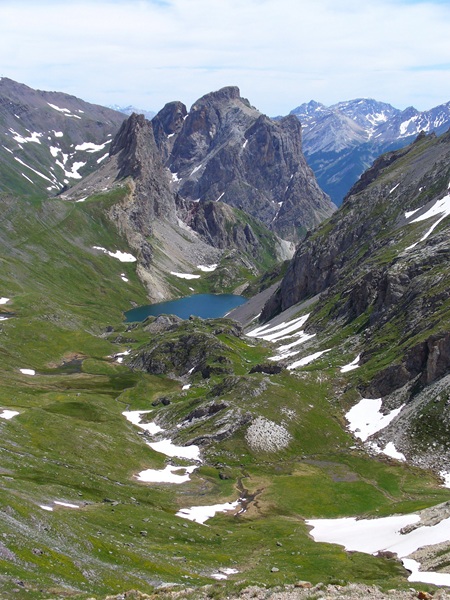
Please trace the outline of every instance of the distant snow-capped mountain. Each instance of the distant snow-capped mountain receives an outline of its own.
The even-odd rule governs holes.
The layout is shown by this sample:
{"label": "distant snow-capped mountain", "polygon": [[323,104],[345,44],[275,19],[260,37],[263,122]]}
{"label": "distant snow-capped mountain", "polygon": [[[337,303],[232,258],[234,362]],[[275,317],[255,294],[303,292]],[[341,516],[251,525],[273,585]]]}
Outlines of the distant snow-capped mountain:
{"label": "distant snow-capped mountain", "polygon": [[303,104],[291,111],[302,123],[304,152],[321,186],[330,196],[335,203],[339,205],[345,195],[363,172],[371,165],[374,159],[384,152],[405,146],[422,131],[440,134],[450,127],[450,102],[422,112],[411,106],[402,111],[389,104],[370,99],[356,99],[348,101],[344,101],[328,107],[314,100]]}
{"label": "distant snow-capped mountain", "polygon": [[135,107],[136,106],[130,105],[123,107],[115,104],[113,105],[109,105],[108,108],[122,113],[129,116],[134,113],[139,114],[143,114],[146,119],[150,120],[156,115],[156,111],[151,111]]}

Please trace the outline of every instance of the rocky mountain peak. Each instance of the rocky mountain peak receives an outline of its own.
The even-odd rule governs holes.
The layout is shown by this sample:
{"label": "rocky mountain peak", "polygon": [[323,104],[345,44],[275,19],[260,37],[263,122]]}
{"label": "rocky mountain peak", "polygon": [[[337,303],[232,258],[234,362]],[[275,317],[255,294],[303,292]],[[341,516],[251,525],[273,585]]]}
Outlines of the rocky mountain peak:
{"label": "rocky mountain peak", "polygon": [[176,135],[180,133],[187,115],[187,111],[186,106],[181,102],[175,101],[166,104],[163,108],[152,120],[154,136],[158,147],[162,153],[164,162],[169,157]]}
{"label": "rocky mountain peak", "polygon": [[195,110],[198,106],[209,103],[214,104],[218,102],[226,102],[232,100],[242,100],[240,93],[240,89],[236,86],[227,86],[215,91],[211,92],[205,95],[195,102],[191,109],[191,110]]}
{"label": "rocky mountain peak", "polygon": [[[334,206],[320,189],[302,154],[302,138],[300,122],[292,115],[275,122],[252,107],[248,101],[240,96],[239,87],[230,86],[204,96],[195,102],[182,124],[181,129],[170,138],[171,150],[165,162],[172,173],[173,188],[183,199],[193,202],[214,202],[218,200],[243,210],[283,237],[297,240],[308,229],[333,213]],[[164,136],[157,134],[156,140],[162,154],[166,157],[168,133]],[[165,119],[164,113],[157,115],[153,121],[156,131],[161,131],[160,123]]]}

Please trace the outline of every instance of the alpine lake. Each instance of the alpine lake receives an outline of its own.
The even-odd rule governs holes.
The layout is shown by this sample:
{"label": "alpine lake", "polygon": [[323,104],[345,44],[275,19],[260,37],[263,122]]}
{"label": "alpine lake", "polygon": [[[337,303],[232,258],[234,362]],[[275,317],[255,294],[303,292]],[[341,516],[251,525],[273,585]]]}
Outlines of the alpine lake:
{"label": "alpine lake", "polygon": [[187,319],[191,316],[196,316],[205,319],[223,317],[234,308],[245,303],[248,300],[242,296],[230,294],[195,294],[190,296],[175,300],[137,307],[130,310],[125,313],[126,322],[136,322],[145,320],[148,316],[158,316],[164,314],[173,314],[183,319]]}

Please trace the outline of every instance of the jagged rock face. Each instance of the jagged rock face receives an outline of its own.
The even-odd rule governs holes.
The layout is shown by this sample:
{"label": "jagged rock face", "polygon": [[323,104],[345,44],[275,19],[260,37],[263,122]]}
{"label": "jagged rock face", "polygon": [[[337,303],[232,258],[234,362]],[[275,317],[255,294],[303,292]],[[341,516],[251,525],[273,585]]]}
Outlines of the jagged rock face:
{"label": "jagged rock face", "polygon": [[419,225],[412,223],[413,215],[406,217],[404,213],[418,209],[417,215],[423,214],[440,199],[449,195],[450,169],[450,132],[439,138],[422,135],[411,146],[381,157],[355,186],[341,208],[328,223],[320,228],[301,243],[277,293],[265,305],[262,320],[308,298],[320,294],[320,307],[328,303],[328,324],[323,317],[317,325],[326,329],[331,322],[348,324],[361,317],[365,325],[362,364],[381,356],[393,343],[398,350],[392,363],[381,368],[363,392],[369,397],[385,396],[414,380],[419,389],[429,385],[450,372],[450,362],[447,306],[450,299],[450,291],[444,283],[449,274],[448,256],[450,251],[447,220],[424,241],[419,242],[422,233],[432,226],[433,217]]}
{"label": "jagged rock face", "polygon": [[[318,186],[312,172],[306,164],[301,149],[301,128],[297,119],[291,116],[276,122],[261,114],[240,96],[239,89],[235,87],[227,87],[203,97],[196,102],[184,120],[178,133],[174,130],[174,144],[167,163],[172,173],[173,184],[180,196],[187,200],[205,202],[220,200],[240,209],[259,219],[282,237],[298,240],[306,231],[333,213],[334,206]],[[173,114],[168,106],[155,119],[158,129],[167,114]],[[157,138],[160,149],[164,153],[167,139]]]}
{"label": "jagged rock face", "polygon": [[187,114],[187,110],[185,105],[178,101],[167,103],[164,107],[152,120],[154,134],[157,145],[163,156],[163,160],[166,161],[171,153],[175,139],[175,135],[180,132],[185,118]]}
{"label": "jagged rock face", "polygon": [[111,146],[110,155],[118,157],[118,179],[129,177],[134,179],[136,186],[135,196],[139,199],[142,210],[142,226],[150,231],[152,221],[156,218],[163,219],[174,222],[176,217],[175,200],[169,186],[169,181],[161,160],[159,151],[155,142],[152,125],[143,115],[133,114],[122,126]]}

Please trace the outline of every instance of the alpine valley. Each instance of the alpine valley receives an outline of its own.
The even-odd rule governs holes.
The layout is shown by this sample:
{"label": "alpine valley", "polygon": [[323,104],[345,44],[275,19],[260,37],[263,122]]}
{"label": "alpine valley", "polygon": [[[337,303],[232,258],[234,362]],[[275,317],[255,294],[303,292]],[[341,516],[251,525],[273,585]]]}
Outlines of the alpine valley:
{"label": "alpine valley", "polygon": [[[450,298],[449,286],[450,132],[409,131],[404,116],[385,106],[386,123],[400,122],[397,129],[413,138],[385,154],[379,145],[373,164],[356,181],[339,209],[319,186],[302,150],[302,123],[317,133],[317,149],[339,146],[334,127],[313,127],[307,112],[336,112],[312,105],[283,118],[271,119],[257,111],[232,85],[201,97],[189,110],[180,100],[169,103],[151,119],[98,106],[60,92],[42,92],[2,77],[0,81],[0,371],[0,597],[5,599],[244,598],[446,598],[450,579]],[[164,315],[126,323],[124,313],[132,307],[203,293],[235,293],[249,300],[223,318],[207,320]],[[348,113],[355,129],[364,126]]]}

